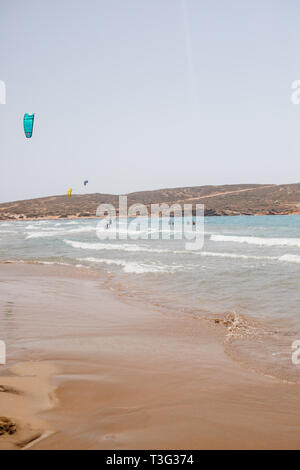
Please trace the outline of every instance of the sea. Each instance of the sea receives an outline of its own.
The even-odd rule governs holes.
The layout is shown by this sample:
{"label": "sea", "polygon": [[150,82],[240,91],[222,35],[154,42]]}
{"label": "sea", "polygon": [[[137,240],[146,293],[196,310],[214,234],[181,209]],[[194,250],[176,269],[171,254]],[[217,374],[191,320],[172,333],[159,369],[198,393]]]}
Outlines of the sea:
{"label": "sea", "polygon": [[[298,367],[294,368],[291,359],[293,341],[300,338],[300,215],[288,215],[284,216],[247,216],[205,217],[203,246],[193,250],[186,249],[186,240],[176,236],[177,225],[163,220],[158,224],[151,219],[144,220],[139,234],[130,232],[132,225],[132,219],[119,219],[118,233],[123,235],[115,239],[109,234],[115,222],[108,229],[97,219],[22,221],[5,221],[0,223],[0,261],[8,262],[68,265],[84,269],[98,270],[105,275],[110,286],[142,302],[150,303],[171,314],[180,315],[204,316],[216,324],[228,326],[228,353],[255,369],[259,369],[272,376],[280,375],[281,379],[300,382],[300,372]],[[163,235],[168,227],[171,233],[168,239]]]}

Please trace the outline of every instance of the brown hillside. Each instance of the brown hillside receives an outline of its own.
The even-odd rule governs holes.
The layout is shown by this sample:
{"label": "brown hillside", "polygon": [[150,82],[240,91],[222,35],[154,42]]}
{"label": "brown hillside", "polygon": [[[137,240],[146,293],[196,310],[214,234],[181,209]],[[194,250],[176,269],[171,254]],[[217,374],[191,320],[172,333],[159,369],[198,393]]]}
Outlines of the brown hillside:
{"label": "brown hillside", "polygon": [[[128,205],[139,203],[149,206],[155,203],[181,204],[188,203],[205,205],[205,215],[222,215],[295,214],[300,213],[300,183],[284,185],[233,185],[189,187],[136,192],[128,194]],[[97,194],[73,195],[71,199],[66,196],[54,196],[8,203],[0,204],[0,220],[56,218],[79,217],[94,217],[99,203],[111,203],[118,209],[118,195],[102,194]]]}

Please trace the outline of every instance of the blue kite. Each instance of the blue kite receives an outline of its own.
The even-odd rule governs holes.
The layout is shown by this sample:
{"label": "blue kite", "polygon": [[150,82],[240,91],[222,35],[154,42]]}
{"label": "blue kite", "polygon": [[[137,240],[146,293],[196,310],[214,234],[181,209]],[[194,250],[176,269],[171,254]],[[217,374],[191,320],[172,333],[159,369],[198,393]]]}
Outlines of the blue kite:
{"label": "blue kite", "polygon": [[36,115],[27,113],[24,116],[24,130],[26,138],[31,138],[33,133],[34,117]]}

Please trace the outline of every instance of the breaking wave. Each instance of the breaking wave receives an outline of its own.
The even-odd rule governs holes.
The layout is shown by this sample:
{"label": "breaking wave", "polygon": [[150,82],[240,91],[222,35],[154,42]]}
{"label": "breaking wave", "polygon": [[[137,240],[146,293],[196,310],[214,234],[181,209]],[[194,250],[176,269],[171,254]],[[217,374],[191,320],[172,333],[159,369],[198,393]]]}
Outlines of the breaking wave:
{"label": "breaking wave", "polygon": [[280,258],[273,256],[264,256],[246,255],[233,253],[219,252],[208,252],[202,251],[200,252],[193,252],[194,254],[202,256],[207,256],[225,258],[238,259],[242,259],[249,260],[247,259],[260,260],[277,260]]}
{"label": "breaking wave", "polygon": [[263,256],[239,254],[235,253],[220,252],[198,251],[156,249],[134,244],[122,244],[100,243],[94,243],[74,241],[64,239],[63,241],[68,245],[76,249],[101,251],[104,250],[109,250],[132,252],[168,253],[181,254],[193,255],[205,257],[210,257],[225,258],[247,260],[277,261],[296,263],[300,263],[300,256],[291,254],[287,254],[280,256]]}
{"label": "breaking wave", "polygon": [[139,274],[152,273],[167,273],[165,272],[171,273],[183,267],[181,266],[163,266],[155,264],[138,263],[136,262],[128,261],[117,259],[110,259],[87,257],[89,258],[77,258],[77,260],[81,262],[100,263],[108,265],[112,265],[121,266],[124,272],[129,273]]}
{"label": "breaking wave", "polygon": [[279,258],[279,261],[295,263],[300,263],[300,257],[299,255],[289,254],[285,254]]}
{"label": "breaking wave", "polygon": [[63,241],[68,245],[74,247],[72,248],[87,250],[118,250],[130,252],[151,252],[162,253],[166,252],[166,253],[170,252],[169,250],[157,249],[148,248],[140,245],[132,244],[121,244],[101,243],[97,243],[81,242],[69,240],[64,239]]}
{"label": "breaking wave", "polygon": [[300,247],[300,238],[264,238],[258,237],[236,236],[212,235],[211,234],[210,241],[221,242],[245,243],[247,244],[263,246],[293,246]]}
{"label": "breaking wave", "polygon": [[52,231],[46,230],[48,231],[38,232],[27,232],[26,237],[26,239],[41,238],[55,237],[65,235],[76,233],[87,233],[96,231],[95,227],[91,226],[87,226],[85,227],[81,227],[67,230],[63,229],[55,229]]}

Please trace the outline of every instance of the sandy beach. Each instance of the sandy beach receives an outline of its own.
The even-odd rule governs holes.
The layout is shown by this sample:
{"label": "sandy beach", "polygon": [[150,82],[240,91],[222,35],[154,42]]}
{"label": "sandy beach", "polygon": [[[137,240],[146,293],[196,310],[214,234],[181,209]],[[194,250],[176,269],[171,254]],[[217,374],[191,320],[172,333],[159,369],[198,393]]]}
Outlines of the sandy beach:
{"label": "sandy beach", "polygon": [[[64,1],[2,2],[0,21],[1,56],[0,99],[0,450],[102,450],[103,463],[138,466],[168,464],[196,464],[197,450],[300,450],[300,143],[299,139],[300,81],[297,68],[300,2],[229,1],[216,3],[205,0],[126,1],[68,0]],[[152,454],[170,454],[166,460],[152,459]]]}
{"label": "sandy beach", "polygon": [[40,266],[25,264],[2,264],[0,268],[0,297],[3,312],[0,327],[7,345],[7,364],[0,369],[0,416],[7,418],[13,424],[0,437],[0,449],[172,449],[294,449],[300,446],[299,427],[300,423],[299,386],[285,383],[250,371],[233,361],[224,351],[225,327],[203,319],[168,314],[119,294],[117,290],[107,289],[107,278],[91,270],[61,266]]}

